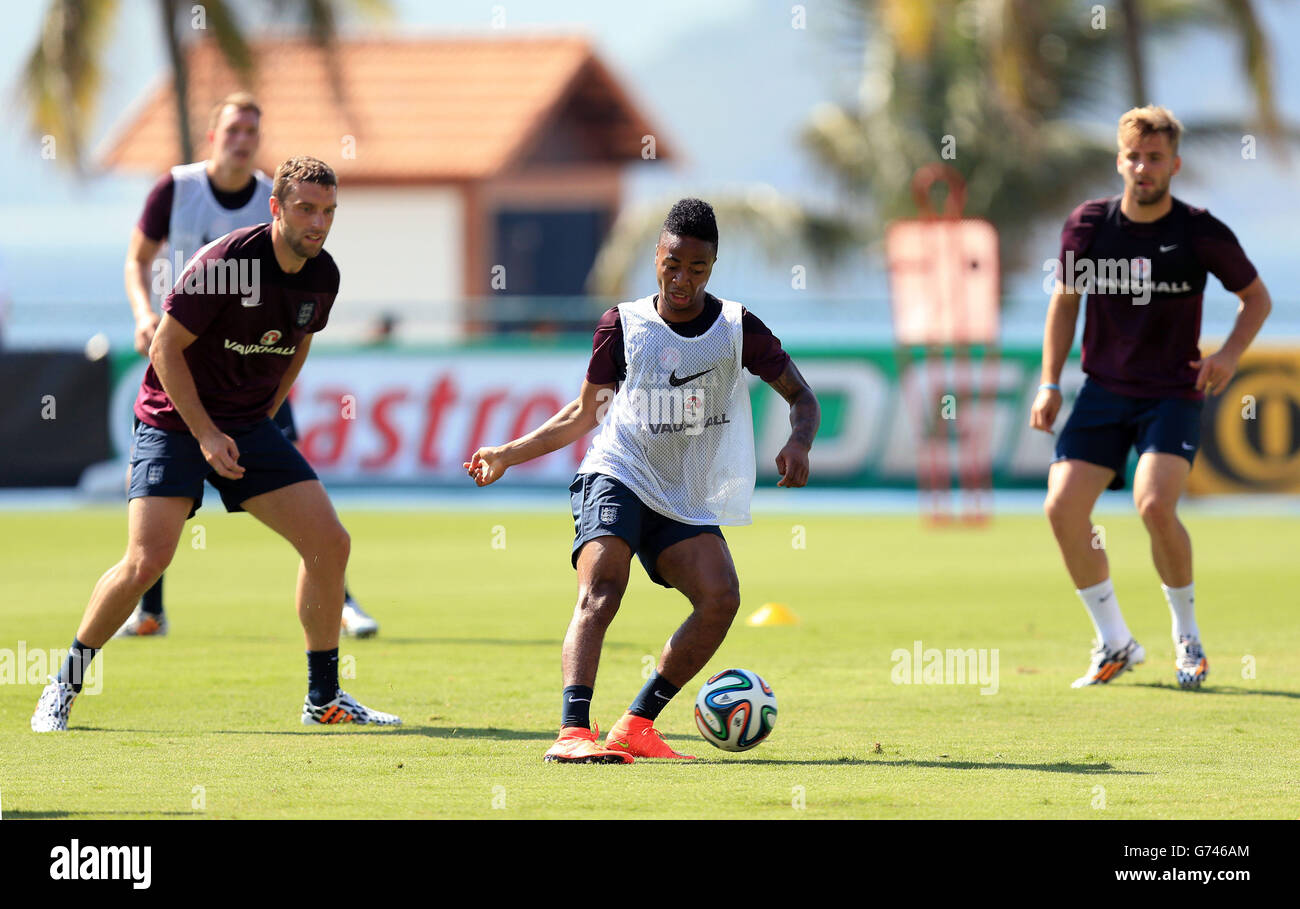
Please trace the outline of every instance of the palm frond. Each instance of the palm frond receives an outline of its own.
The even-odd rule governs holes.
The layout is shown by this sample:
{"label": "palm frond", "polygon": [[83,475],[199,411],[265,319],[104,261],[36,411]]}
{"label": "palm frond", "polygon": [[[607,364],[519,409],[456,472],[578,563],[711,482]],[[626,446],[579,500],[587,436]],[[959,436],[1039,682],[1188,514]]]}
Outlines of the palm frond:
{"label": "palm frond", "polygon": [[[860,242],[861,238],[852,224],[837,216],[809,211],[801,201],[785,195],[767,185],[757,185],[740,192],[700,193],[714,208],[724,249],[727,237],[741,236],[757,242],[765,254],[775,257],[794,248],[810,253],[814,261],[829,262]],[[628,289],[632,273],[652,260],[665,214],[677,200],[677,195],[624,207],[599,252],[588,280],[588,292],[599,296],[616,297]]]}
{"label": "palm frond", "polygon": [[1247,76],[1253,92],[1258,119],[1266,134],[1275,140],[1283,138],[1284,131],[1277,105],[1275,92],[1272,50],[1258,18],[1252,0],[1223,0],[1224,9],[1241,42],[1241,66]]}
{"label": "palm frond", "polygon": [[246,87],[251,85],[256,66],[250,47],[245,37],[244,30],[226,0],[205,0],[205,5],[208,30],[226,63]]}
{"label": "palm frond", "polygon": [[47,9],[38,38],[22,70],[18,90],[30,114],[29,125],[36,137],[54,136],[56,150],[55,159],[81,173],[84,165],[85,134],[96,109],[103,78],[102,60],[118,6],[117,0],[54,0]]}

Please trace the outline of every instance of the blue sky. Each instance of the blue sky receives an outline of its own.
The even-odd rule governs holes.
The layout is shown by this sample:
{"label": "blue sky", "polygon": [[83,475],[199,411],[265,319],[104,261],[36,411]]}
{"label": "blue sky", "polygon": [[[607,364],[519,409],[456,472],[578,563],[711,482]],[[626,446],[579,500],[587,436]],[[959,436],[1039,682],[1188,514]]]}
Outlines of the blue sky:
{"label": "blue sky", "polygon": [[[662,0],[652,5],[589,0],[426,3],[397,1],[394,27],[403,31],[490,30],[495,8],[504,9],[506,29],[585,33],[652,120],[684,155],[675,167],[634,168],[625,182],[628,200],[733,191],[761,181],[793,195],[826,199],[834,190],[796,145],[798,132],[816,102],[847,99],[856,82],[844,59],[830,52],[831,2],[806,2],[807,30],[791,29],[790,4],[747,0]],[[111,176],[81,183],[39,156],[39,147],[24,127],[0,134],[0,244],[17,300],[30,299],[44,292],[44,265],[51,257],[84,256],[79,296],[121,297],[121,262],[126,240],[151,179]],[[1181,178],[1175,192],[1188,201],[1207,206],[1236,231],[1280,302],[1300,307],[1292,288],[1300,282],[1300,258],[1294,255],[1292,215],[1300,206],[1300,147],[1289,172],[1264,159],[1245,163],[1231,147],[1208,151],[1194,162],[1196,176]],[[1231,115],[1247,104],[1245,87],[1237,75],[1236,47],[1210,32],[1204,32],[1157,44],[1152,61],[1152,95],[1187,119]],[[128,107],[165,74],[165,60],[152,1],[123,0],[106,64],[105,87],[94,135],[99,140]],[[0,41],[0,95],[11,123],[25,126],[26,114],[16,105],[14,79],[36,36],[44,3],[10,5]],[[733,298],[776,298],[789,293],[789,265],[765,262],[754,250],[721,259],[713,282]],[[1300,122],[1300,56],[1286,54],[1286,36],[1300,34],[1300,4],[1267,0],[1259,3],[1277,50],[1279,100],[1290,117]],[[877,262],[865,259],[834,274],[810,275],[809,292],[839,298],[878,295],[886,287]],[[1089,112],[1106,129],[1125,105],[1117,101],[1114,110]],[[1053,254],[1055,226],[1043,227],[1044,256]],[[1032,274],[1011,285],[1031,293],[1039,278]]]}

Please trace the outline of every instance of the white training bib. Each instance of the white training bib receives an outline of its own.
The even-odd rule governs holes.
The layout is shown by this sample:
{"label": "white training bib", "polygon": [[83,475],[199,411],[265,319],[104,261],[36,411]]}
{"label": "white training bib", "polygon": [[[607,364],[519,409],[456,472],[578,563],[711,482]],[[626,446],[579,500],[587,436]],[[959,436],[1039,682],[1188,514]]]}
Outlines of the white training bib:
{"label": "white training bib", "polygon": [[742,372],[742,309],[739,303],[723,300],[721,314],[704,334],[690,339],[674,332],[656,311],[653,296],[619,305],[627,371],[577,472],[610,475],[631,489],[646,506],[665,516],[692,525],[749,525],[750,505],[755,482],[754,442],[749,394]]}
{"label": "white training bib", "polygon": [[225,209],[214,196],[206,172],[207,161],[201,161],[171,168],[174,186],[168,237],[174,263],[178,258],[182,268],[203,246],[235,230],[270,221],[269,199],[272,193],[272,182],[262,171],[254,171],[256,188],[248,203],[239,209]]}

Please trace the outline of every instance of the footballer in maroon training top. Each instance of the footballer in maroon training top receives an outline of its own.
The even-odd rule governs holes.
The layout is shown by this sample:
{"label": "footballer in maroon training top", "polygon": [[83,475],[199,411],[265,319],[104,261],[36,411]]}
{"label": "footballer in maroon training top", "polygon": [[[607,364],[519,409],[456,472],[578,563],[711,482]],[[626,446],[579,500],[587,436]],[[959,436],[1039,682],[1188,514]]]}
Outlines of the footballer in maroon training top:
{"label": "footballer in maroon training top", "polygon": [[[190,261],[162,308],[197,338],[184,352],[201,401],[215,424],[223,430],[242,428],[266,418],[286,369],[304,336],[324,329],[339,287],[339,271],[327,251],[308,259],[299,273],[285,274],[278,265],[272,246],[270,223],[234,231],[208,245]],[[169,431],[187,431],[186,425],[168,397],[152,365],[147,370],[134,407],[136,416],[144,423]]]}
{"label": "footballer in maroon training top", "polygon": [[[1195,615],[1191,540],[1176,511],[1199,447],[1205,393],[1220,394],[1232,379],[1240,358],[1272,308],[1268,292],[1230,229],[1207,212],[1173,197],[1169,185],[1182,166],[1178,150],[1183,127],[1167,108],[1148,106],[1127,111],[1118,122],[1116,168],[1125,183],[1122,195],[1087,201],[1075,209],[1066,221],[1044,330],[1042,380],[1029,415],[1032,428],[1051,432],[1063,402],[1060,377],[1073,342],[1081,298],[1087,298],[1082,350],[1083,383],[1057,440],[1044,507],[1073,585],[1095,628],[1096,640],[1087,672],[1072,683],[1076,689],[1106,684],[1145,661],[1146,651],[1133,637],[1122,614],[1111,578],[1104,540],[1092,525],[1091,512],[1102,491],[1125,486],[1131,454],[1137,454],[1132,496],[1150,539],[1152,559],[1172,616],[1176,680],[1181,688],[1200,688],[1209,671]],[[1210,273],[1242,301],[1233,330],[1216,352],[1203,356],[1199,347],[1203,296]]]}
{"label": "footballer in maroon training top", "polygon": [[272,222],[233,231],[201,248],[189,262],[163,304],[164,315],[149,343],[150,365],[137,396],[128,490],[127,548],[121,560],[99,577],[59,673],[43,690],[29,725],[36,732],[66,731],[69,713],[95,655],[124,623],[143,593],[157,583],[173,557],[186,520],[202,505],[206,483],[216,487],[228,512],[247,511],[291,543],[300,557],[295,603],[307,650],[307,691],[299,715],[302,724],[401,724],[398,716],[367,708],[338,686],[338,643],[346,594],[345,571],[352,542],[310,465],[269,416],[281,405],[310,350],[312,333],[325,327],[339,287],[339,272],[323,248],[336,212],[337,176],[326,163],[306,155],[288,159],[277,168],[269,205]]}
{"label": "footballer in maroon training top", "polygon": [[1209,272],[1215,275],[1229,292],[1239,292],[1258,275],[1230,229],[1204,209],[1192,207],[1174,197],[1170,211],[1158,220],[1146,223],[1129,220],[1121,211],[1122,195],[1085,202],[1070,214],[1062,233],[1059,263],[1065,281],[1088,293],[1082,352],[1082,369],[1094,382],[1113,392],[1140,397],[1202,398],[1195,387],[1198,370],[1188,365],[1199,358],[1202,299]]}

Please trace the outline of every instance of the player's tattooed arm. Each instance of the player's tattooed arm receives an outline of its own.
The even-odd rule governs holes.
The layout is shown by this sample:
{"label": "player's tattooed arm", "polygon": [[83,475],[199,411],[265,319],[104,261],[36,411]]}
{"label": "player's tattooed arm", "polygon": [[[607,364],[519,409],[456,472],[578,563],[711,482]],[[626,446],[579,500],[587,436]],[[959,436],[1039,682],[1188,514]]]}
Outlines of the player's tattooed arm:
{"label": "player's tattooed arm", "polygon": [[485,486],[500,478],[509,467],[526,462],[564,447],[577,441],[593,429],[602,418],[615,389],[613,384],[597,385],[584,380],[579,397],[564,407],[541,426],[526,435],[499,446],[489,446],[478,449],[463,466],[479,486]]}
{"label": "player's tattooed arm", "polygon": [[820,424],[820,407],[815,395],[792,359],[781,374],[769,383],[791,406],[790,418],[792,430],[790,440],[800,442],[810,449]]}
{"label": "player's tattooed arm", "polygon": [[820,425],[820,406],[814,393],[791,359],[781,375],[768,383],[773,388],[790,404],[791,436],[776,458],[776,466],[781,475],[778,486],[797,487],[806,485],[809,473],[809,459],[808,454]]}

